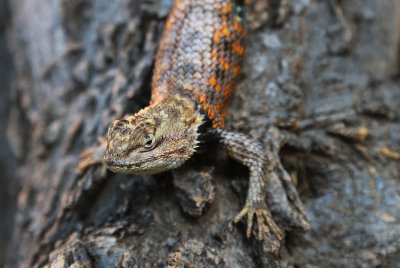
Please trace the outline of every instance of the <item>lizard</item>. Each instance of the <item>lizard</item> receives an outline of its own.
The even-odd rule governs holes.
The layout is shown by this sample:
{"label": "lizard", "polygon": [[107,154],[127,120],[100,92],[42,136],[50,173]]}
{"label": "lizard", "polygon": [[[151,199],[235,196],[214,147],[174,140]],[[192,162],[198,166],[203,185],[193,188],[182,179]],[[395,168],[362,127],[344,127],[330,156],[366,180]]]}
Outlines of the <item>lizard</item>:
{"label": "lizard", "polygon": [[[243,3],[238,4],[228,0],[176,0],[167,19],[155,60],[152,83],[152,93],[150,105],[132,115],[128,115],[111,123],[106,136],[107,144],[103,162],[111,172],[133,174],[152,174],[177,168],[190,159],[204,140],[213,140],[233,158],[249,168],[249,184],[246,202],[243,208],[234,219],[236,223],[247,216],[246,236],[251,237],[254,219],[258,228],[258,240],[264,240],[264,232],[273,233],[278,241],[283,240],[283,231],[275,222],[265,201],[268,178],[276,167],[277,160],[272,159],[268,145],[263,143],[244,134],[229,131],[224,128],[224,121],[236,87],[239,81],[241,65],[244,52],[244,38],[246,33],[243,21]],[[81,167],[87,164],[87,159]]]}

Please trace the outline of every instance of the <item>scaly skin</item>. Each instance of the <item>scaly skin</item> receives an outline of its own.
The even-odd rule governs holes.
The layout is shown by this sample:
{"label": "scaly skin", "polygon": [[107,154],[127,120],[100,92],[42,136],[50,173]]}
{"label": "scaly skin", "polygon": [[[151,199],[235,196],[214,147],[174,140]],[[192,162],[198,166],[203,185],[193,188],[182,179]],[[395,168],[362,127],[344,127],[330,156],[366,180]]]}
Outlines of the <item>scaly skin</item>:
{"label": "scaly skin", "polygon": [[114,172],[136,174],[151,174],[179,167],[192,156],[199,142],[199,127],[207,121],[212,122],[206,132],[217,139],[222,147],[235,159],[249,167],[250,173],[250,181],[247,199],[245,206],[235,219],[235,223],[247,215],[247,237],[251,234],[254,215],[256,216],[258,228],[258,238],[262,241],[265,232],[273,233],[278,241],[282,239],[282,232],[272,218],[265,201],[268,176],[275,174],[276,163],[267,157],[268,147],[242,134],[233,133],[223,129],[225,116],[238,80],[240,69],[240,63],[244,48],[242,42],[244,35],[240,8],[227,0],[176,0],[166,24],[157,55],[153,79],[151,104],[134,115],[129,115],[111,124],[107,136],[107,148],[104,158],[104,162],[107,168]]}
{"label": "scaly skin", "polygon": [[151,105],[143,109],[133,116],[126,116],[120,120],[116,120],[109,128],[107,136],[107,149],[104,158],[104,162],[107,168],[114,172],[136,174],[151,174],[171,169],[178,167],[191,157],[197,146],[198,128],[202,122],[202,115],[196,110],[192,102],[178,95],[174,95]]}
{"label": "scaly skin", "polygon": [[151,106],[170,95],[176,92],[192,101],[197,110],[204,112],[213,122],[214,127],[223,127],[225,117],[237,83],[240,70],[240,64],[244,49],[242,42],[245,33],[243,28],[240,7],[236,7],[229,0],[211,0],[197,1],[181,0],[175,2],[167,21],[157,54],[153,78]]}

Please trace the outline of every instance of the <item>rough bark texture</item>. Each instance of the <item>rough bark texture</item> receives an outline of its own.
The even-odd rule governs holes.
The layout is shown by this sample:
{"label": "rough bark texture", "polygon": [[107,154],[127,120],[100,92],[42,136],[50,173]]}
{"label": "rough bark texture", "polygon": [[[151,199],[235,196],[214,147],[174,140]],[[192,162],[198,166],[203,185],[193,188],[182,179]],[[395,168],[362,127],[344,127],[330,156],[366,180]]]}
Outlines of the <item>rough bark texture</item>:
{"label": "rough bark texture", "polygon": [[[10,2],[12,25],[11,45],[16,72],[12,110],[9,123],[9,136],[18,161],[19,189],[14,232],[7,259],[8,267],[26,267],[35,266],[66,267],[75,264],[81,267],[139,267],[165,266],[168,262],[179,267],[192,263],[199,267],[280,267],[396,267],[400,260],[400,167],[400,92],[398,75],[398,5],[396,0],[339,0],[253,1],[247,11],[248,36],[244,75],[226,121],[228,129],[249,133],[257,138],[266,139],[271,128],[278,128],[288,138],[280,156],[297,186],[307,210],[312,229],[305,233],[287,228],[285,242],[278,255],[270,254],[268,247],[244,236],[245,226],[231,224],[245,199],[248,176],[246,168],[238,165],[223,154],[209,155],[189,163],[185,168],[194,171],[183,180],[173,180],[170,172],[148,177],[112,174],[97,166],[80,175],[76,170],[80,152],[96,145],[96,137],[104,135],[109,122],[147,105],[150,95],[150,82],[155,52],[171,1],[107,0],[14,0]],[[280,225],[279,204],[270,201],[269,206]]]}

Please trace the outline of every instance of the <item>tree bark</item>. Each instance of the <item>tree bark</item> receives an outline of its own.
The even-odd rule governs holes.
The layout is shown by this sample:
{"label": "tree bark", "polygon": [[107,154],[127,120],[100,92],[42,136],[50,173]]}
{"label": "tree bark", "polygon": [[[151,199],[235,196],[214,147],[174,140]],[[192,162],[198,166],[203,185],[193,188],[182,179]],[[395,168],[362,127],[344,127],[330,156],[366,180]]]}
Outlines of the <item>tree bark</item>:
{"label": "tree bark", "polygon": [[0,130],[0,172],[1,176],[0,183],[0,267],[4,267],[8,242],[11,238],[15,208],[16,178],[16,161],[13,155],[7,138],[6,127],[8,122],[9,112],[11,105],[10,98],[11,100],[11,84],[13,71],[12,64],[12,58],[7,45],[7,26],[10,19],[7,1],[3,0],[0,0],[0,84],[0,125],[3,126]]}
{"label": "tree bark", "polygon": [[[145,267],[192,264],[199,267],[287,267],[395,267],[400,259],[400,167],[400,92],[398,76],[399,26],[399,1],[349,0],[252,1],[246,9],[248,34],[243,76],[227,119],[227,129],[248,133],[259,139],[268,139],[268,130],[276,128],[286,136],[286,142],[280,153],[281,159],[296,185],[307,210],[312,230],[304,233],[285,225],[279,213],[279,204],[269,204],[277,223],[286,229],[285,242],[277,256],[254,239],[245,239],[245,226],[231,224],[245,199],[248,176],[246,168],[236,164],[223,153],[190,162],[186,168],[196,170],[201,167],[201,183],[190,175],[187,181],[175,182],[169,172],[147,177],[112,174],[99,165],[81,173],[76,170],[81,152],[97,145],[96,137],[104,135],[109,123],[127,113],[133,113],[148,104],[153,63],[158,42],[172,1],[106,0],[14,0],[9,2],[12,22],[11,44],[16,74],[9,128],[9,137],[19,162],[20,189],[17,196],[17,213],[7,261],[8,267],[66,267],[74,265],[85,267]],[[188,203],[202,197],[202,208],[191,208]]]}

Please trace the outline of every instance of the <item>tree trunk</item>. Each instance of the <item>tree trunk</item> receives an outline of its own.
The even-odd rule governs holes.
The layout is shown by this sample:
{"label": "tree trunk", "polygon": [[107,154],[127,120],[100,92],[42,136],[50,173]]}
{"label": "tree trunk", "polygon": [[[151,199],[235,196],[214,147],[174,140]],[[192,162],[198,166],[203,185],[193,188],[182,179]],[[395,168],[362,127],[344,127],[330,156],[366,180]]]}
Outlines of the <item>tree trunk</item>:
{"label": "tree trunk", "polygon": [[[18,169],[20,188],[18,193],[15,229],[9,249],[7,263],[9,267],[29,267],[34,266],[67,267],[74,264],[86,267],[130,267],[177,266],[192,263],[199,267],[271,267],[395,267],[400,259],[400,167],[400,90],[398,77],[399,41],[398,1],[352,0],[303,0],[291,1],[253,0],[246,9],[248,34],[243,76],[226,121],[226,128],[250,134],[258,139],[266,139],[269,128],[277,128],[289,138],[280,152],[281,160],[295,183],[307,210],[312,230],[304,233],[283,224],[278,207],[270,206],[276,222],[286,228],[286,237],[279,254],[272,254],[253,238],[245,239],[245,225],[231,223],[245,199],[248,176],[246,168],[236,164],[222,153],[189,163],[189,169],[207,170],[203,185],[191,177],[185,186],[173,181],[170,171],[148,177],[112,174],[98,164],[81,173],[77,171],[80,152],[97,145],[97,137],[104,135],[110,122],[147,105],[150,98],[150,85],[155,52],[172,1],[106,0],[9,0],[12,21],[11,44],[16,74],[13,91],[13,99],[8,131],[14,152],[19,162]],[[204,209],[194,211],[186,207],[197,190],[206,202]]]}

